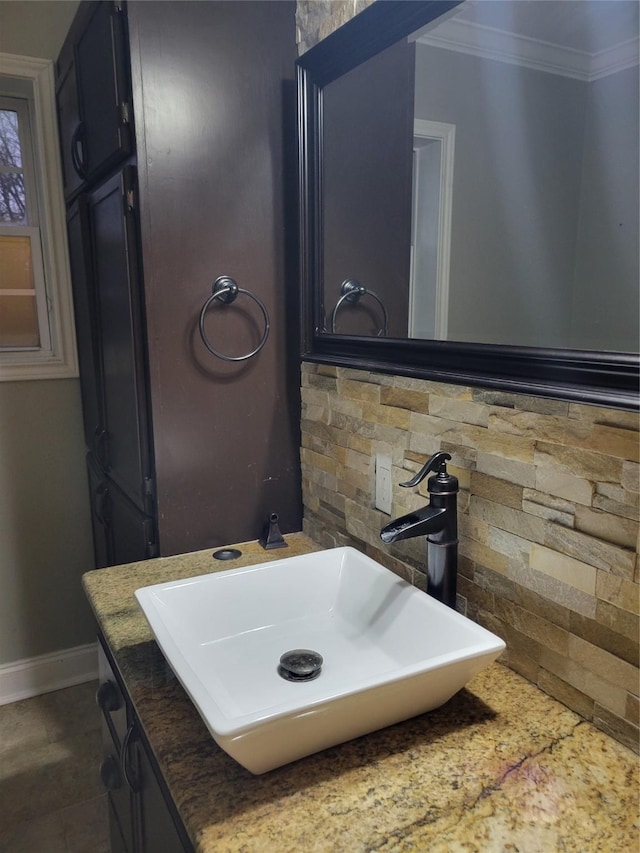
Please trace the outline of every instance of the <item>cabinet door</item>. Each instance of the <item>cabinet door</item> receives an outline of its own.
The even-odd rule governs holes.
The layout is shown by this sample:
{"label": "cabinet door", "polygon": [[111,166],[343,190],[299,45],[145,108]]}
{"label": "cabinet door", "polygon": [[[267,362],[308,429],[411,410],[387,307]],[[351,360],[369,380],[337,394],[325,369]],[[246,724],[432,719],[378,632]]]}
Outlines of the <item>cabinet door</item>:
{"label": "cabinet door", "polygon": [[83,413],[85,443],[103,467],[107,464],[103,457],[105,433],[104,421],[98,323],[96,298],[92,268],[91,242],[87,198],[80,195],[69,210],[67,220],[67,227],[74,306],[76,334]]}
{"label": "cabinet door", "polygon": [[132,142],[128,72],[128,58],[126,44],[123,3],[103,2],[96,3],[92,16],[78,39],[75,50],[78,85],[80,99],[81,135],[84,172],[89,180],[114,165],[128,155],[132,148]]}
{"label": "cabinet door", "polygon": [[134,853],[134,822],[132,804],[132,793],[124,777],[121,764],[118,756],[109,740],[103,722],[103,757],[100,767],[100,775],[102,783],[107,793],[109,808],[109,823],[112,853],[116,850],[122,850],[128,853]]}
{"label": "cabinet door", "polygon": [[96,702],[102,713],[102,736],[103,750],[100,771],[101,780],[108,795],[111,853],[135,853],[135,811],[134,804],[136,795],[125,775],[122,762],[124,758],[123,747],[126,741],[127,731],[133,720],[133,712],[121,689],[100,642],[98,642],[98,663],[100,682],[96,695]]}
{"label": "cabinet door", "polygon": [[132,153],[134,142],[132,127],[129,64],[125,12],[122,2],[91,2],[81,4],[58,59],[56,94],[65,197],[69,199],[87,182],[94,181]]}
{"label": "cabinet door", "polygon": [[155,525],[152,517],[141,512],[113,483],[101,470],[94,457],[89,453],[87,460],[90,488],[95,567],[99,568],[148,559],[157,555]]}
{"label": "cabinet door", "polygon": [[82,134],[75,54],[72,45],[66,45],[58,61],[58,77],[56,87],[56,95],[64,193],[66,198],[72,196],[81,186],[86,175],[84,154],[82,142]]}
{"label": "cabinet door", "polygon": [[109,486],[107,495],[105,511],[111,531],[111,564],[116,565],[148,559],[157,555],[156,551],[153,519],[139,510],[114,486]]}
{"label": "cabinet door", "polygon": [[[138,754],[138,765],[140,790],[139,801],[139,839],[141,853],[184,853],[193,849],[186,838],[185,829],[178,830],[171,813],[170,806],[165,798],[143,743],[139,738],[136,742],[136,750]],[[180,835],[185,835],[184,843]]]}
{"label": "cabinet door", "polygon": [[94,562],[95,568],[103,568],[111,564],[111,532],[105,514],[105,508],[107,496],[107,483],[103,474],[92,455],[87,454],[87,467],[89,486],[94,552]]}
{"label": "cabinet door", "polygon": [[110,846],[110,853],[133,853],[133,848],[128,848],[124,839],[118,819],[113,809],[111,802],[109,800],[109,824]]}
{"label": "cabinet door", "polygon": [[135,215],[131,207],[131,195],[134,191],[135,169],[127,167],[111,178],[88,196],[100,353],[101,377],[106,437],[101,453],[103,464],[110,478],[143,512],[152,510],[150,498],[151,462],[147,409],[143,306],[137,255],[137,239]]}

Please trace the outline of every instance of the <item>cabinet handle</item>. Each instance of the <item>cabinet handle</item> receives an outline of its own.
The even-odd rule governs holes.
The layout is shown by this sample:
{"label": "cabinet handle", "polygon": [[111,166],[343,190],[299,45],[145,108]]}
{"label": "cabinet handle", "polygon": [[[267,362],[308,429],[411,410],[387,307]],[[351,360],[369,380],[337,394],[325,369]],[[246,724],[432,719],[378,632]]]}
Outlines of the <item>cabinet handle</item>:
{"label": "cabinet handle", "polygon": [[105,486],[103,492],[101,504],[101,511],[103,522],[106,528],[111,528],[111,495],[108,486]]}
{"label": "cabinet handle", "polygon": [[103,470],[108,471],[109,465],[108,455],[107,432],[100,427],[96,427],[93,438],[93,451],[99,463]]}
{"label": "cabinet handle", "polygon": [[109,507],[108,502],[109,492],[108,488],[105,484],[101,484],[97,489],[94,501],[94,509],[95,515],[100,524],[105,528],[109,528]]}
{"label": "cabinet handle", "polygon": [[110,681],[106,681],[100,684],[96,692],[96,702],[99,708],[106,714],[119,710],[122,706],[122,704],[119,693],[115,685]]}
{"label": "cabinet handle", "polygon": [[80,178],[85,179],[87,174],[82,145],[83,124],[79,122],[73,133],[71,140],[71,158],[74,169]]}
{"label": "cabinet handle", "polygon": [[131,771],[130,760],[130,751],[131,741],[135,731],[135,721],[128,728],[123,741],[121,749],[121,763],[124,777],[130,789],[134,793],[139,793],[141,789],[140,782]]}
{"label": "cabinet handle", "polygon": [[117,759],[113,755],[109,755],[102,763],[100,767],[100,777],[105,788],[110,791],[116,790],[122,787],[122,777]]}

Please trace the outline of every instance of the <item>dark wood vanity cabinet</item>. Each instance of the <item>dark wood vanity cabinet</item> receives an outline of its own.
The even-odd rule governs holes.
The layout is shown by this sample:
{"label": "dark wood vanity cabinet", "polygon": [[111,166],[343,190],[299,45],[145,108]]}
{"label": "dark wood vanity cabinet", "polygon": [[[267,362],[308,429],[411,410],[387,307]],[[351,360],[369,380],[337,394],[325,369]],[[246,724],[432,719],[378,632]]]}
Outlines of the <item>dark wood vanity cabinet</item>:
{"label": "dark wood vanity cabinet", "polygon": [[92,257],[87,198],[81,195],[67,211],[67,228],[70,268],[73,287],[73,297],[77,348],[79,357],[79,373],[82,402],[85,445],[94,453],[99,446],[99,436],[97,431],[103,423],[103,412],[102,389],[99,380],[101,355],[98,335],[97,300],[92,271]]}
{"label": "dark wood vanity cabinet", "polygon": [[89,192],[84,192],[75,199],[69,211],[67,224],[72,275],[82,398],[93,537],[95,567],[100,567],[154,557],[157,553],[153,498],[153,471],[148,420],[144,347],[142,297],[138,271],[136,226],[132,202],[135,184],[135,168],[129,164]]}
{"label": "dark wood vanity cabinet", "polygon": [[127,692],[111,660],[101,637],[98,642],[99,684],[95,698],[102,715],[103,758],[100,769],[100,775],[108,797],[111,853],[189,853],[193,849],[168,792]]}
{"label": "dark wood vanity cabinet", "polygon": [[136,208],[137,186],[133,139],[131,95],[124,6],[117,2],[92,2],[81,4],[58,60],[57,102],[67,211],[67,230],[73,293],[92,524],[95,567],[145,559],[157,555],[153,492],[153,469],[147,385],[144,308],[139,253],[139,230]]}
{"label": "dark wood vanity cabinet", "polygon": [[99,341],[100,356],[97,365],[96,382],[100,390],[102,416],[92,429],[93,452],[111,479],[142,512],[151,512],[152,481],[153,477],[149,433],[144,328],[144,311],[138,263],[135,211],[135,168],[129,164],[87,195],[88,226],[90,237],[95,315],[90,322],[94,337]]}
{"label": "dark wood vanity cabinet", "polygon": [[129,164],[91,191],[81,195],[72,206],[68,219],[68,228],[83,401],[85,442],[96,462],[142,512],[152,513],[152,468],[146,394],[143,297],[138,266],[136,225],[134,208],[135,186],[135,168]]}
{"label": "dark wood vanity cabinet", "polygon": [[108,499],[109,482],[90,452],[86,458],[87,471],[90,499],[91,522],[92,526],[95,568],[104,568],[111,565],[112,545],[111,526],[105,514],[106,503]]}
{"label": "dark wood vanity cabinet", "polygon": [[157,556],[154,518],[138,509],[101,469],[92,453],[87,456],[87,469],[90,495],[95,567],[99,568],[133,562]]}
{"label": "dark wood vanity cabinet", "polygon": [[82,5],[59,57],[57,65],[58,82],[56,87],[65,197],[70,198],[85,184],[93,181],[127,156],[133,149],[131,89],[128,68],[124,7],[122,2],[90,2]]}
{"label": "dark wood vanity cabinet", "polygon": [[[297,279],[291,241],[291,211],[295,209],[295,2],[194,3],[149,1],[142,3],[82,2],[59,58],[57,93],[71,267],[97,566],[191,551],[259,537],[270,512],[278,512],[283,533],[301,529],[298,345],[290,330],[297,329]],[[262,351],[244,363],[225,362],[208,353],[198,333],[198,318],[216,277],[233,276],[240,287],[261,297],[270,315],[270,334]],[[211,305],[206,326],[219,351],[234,355],[261,330],[250,299],[240,294],[236,305]]]}
{"label": "dark wood vanity cabinet", "polygon": [[61,153],[61,159],[64,194],[66,198],[72,197],[83,184],[85,175],[81,162],[81,146],[80,137],[81,127],[79,97],[74,51],[70,50],[65,54],[61,54],[57,64],[57,76],[56,97]]}
{"label": "dark wood vanity cabinet", "polygon": [[163,792],[164,784],[154,768],[148,746],[143,743],[142,735],[139,731],[134,743],[136,754],[139,785],[138,808],[138,828],[141,853],[184,853],[193,849],[186,837],[186,831],[172,814],[172,810],[168,804],[168,795]]}

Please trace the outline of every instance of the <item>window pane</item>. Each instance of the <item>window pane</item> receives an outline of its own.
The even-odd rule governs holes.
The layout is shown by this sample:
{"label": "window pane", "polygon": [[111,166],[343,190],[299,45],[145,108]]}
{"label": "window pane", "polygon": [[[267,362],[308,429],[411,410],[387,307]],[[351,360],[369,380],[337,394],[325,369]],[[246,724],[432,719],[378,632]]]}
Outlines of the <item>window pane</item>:
{"label": "window pane", "polygon": [[0,165],[22,168],[22,159],[18,127],[18,113],[12,110],[0,109]]}
{"label": "window pane", "polygon": [[0,223],[26,224],[27,220],[26,199],[24,177],[22,170],[23,165],[19,131],[19,116],[18,111],[4,108],[0,112]]}
{"label": "window pane", "polygon": [[5,348],[28,347],[40,346],[30,238],[23,236],[0,236],[0,347]]}
{"label": "window pane", "polygon": [[27,218],[26,201],[24,179],[23,175],[18,173],[0,173],[0,222],[7,224],[27,224]]}
{"label": "window pane", "polygon": [[0,290],[0,348],[9,348],[38,347],[40,343],[35,295],[20,297],[3,296]]}
{"label": "window pane", "polygon": [[34,286],[30,238],[26,236],[2,236],[0,238],[0,294],[5,290],[26,289],[33,289]]}

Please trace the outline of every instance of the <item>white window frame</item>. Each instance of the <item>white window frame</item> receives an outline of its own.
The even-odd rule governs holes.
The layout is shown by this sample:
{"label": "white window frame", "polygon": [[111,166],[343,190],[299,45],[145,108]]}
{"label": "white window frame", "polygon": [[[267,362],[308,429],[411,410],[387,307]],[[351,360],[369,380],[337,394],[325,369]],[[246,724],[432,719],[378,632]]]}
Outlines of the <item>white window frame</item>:
{"label": "white window frame", "polygon": [[42,274],[44,287],[38,287],[38,273],[35,273],[39,324],[48,326],[48,334],[41,335],[41,344],[39,348],[0,350],[0,381],[13,381],[70,378],[78,377],[70,272],[67,245],[66,218],[62,181],[55,102],[54,63],[50,60],[20,56],[0,52],[0,77],[9,77],[29,81],[34,96],[30,100],[31,145],[37,188],[38,229],[11,226],[11,232],[16,235],[39,230],[39,242],[36,234],[29,234],[34,250],[32,256],[35,271],[39,253],[42,260]]}

